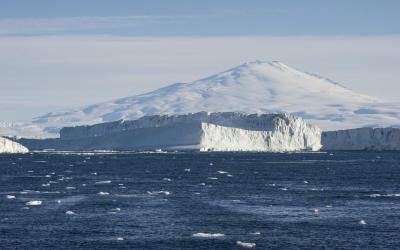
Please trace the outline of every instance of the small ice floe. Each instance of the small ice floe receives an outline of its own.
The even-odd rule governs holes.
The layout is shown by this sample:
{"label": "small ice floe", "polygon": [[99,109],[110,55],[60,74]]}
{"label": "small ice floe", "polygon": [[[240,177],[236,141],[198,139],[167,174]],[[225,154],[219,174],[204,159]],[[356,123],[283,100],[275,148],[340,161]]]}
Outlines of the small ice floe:
{"label": "small ice floe", "polygon": [[273,183],[271,184],[267,184],[270,186],[275,187],[277,185]]}
{"label": "small ice floe", "polygon": [[111,211],[118,212],[122,211],[121,210],[120,208],[114,208],[112,209],[111,210]]}
{"label": "small ice floe", "polygon": [[88,185],[84,183],[80,185],[82,185],[84,187]]}
{"label": "small ice floe", "polygon": [[13,195],[6,195],[6,198],[9,199],[14,199],[17,198]]}
{"label": "small ice floe", "polygon": [[69,210],[65,212],[67,215],[75,215],[76,213],[70,210]]}
{"label": "small ice floe", "polygon": [[248,249],[256,247],[256,243],[250,243],[239,241],[237,241],[236,244],[241,247],[243,248],[247,248]]}
{"label": "small ice floe", "polygon": [[224,171],[216,171],[220,174],[228,174],[228,172]]}
{"label": "small ice floe", "polygon": [[119,241],[123,241],[125,239],[122,237],[117,237],[116,240]]}
{"label": "small ice floe", "polygon": [[327,205],[324,207],[328,208],[332,208],[332,205]]}
{"label": "small ice floe", "polygon": [[209,164],[209,166],[213,166],[214,165],[211,161]]}
{"label": "small ice floe", "polygon": [[308,184],[309,182],[306,180],[303,181],[304,184]]}
{"label": "small ice floe", "polygon": [[289,190],[286,188],[280,188],[280,190],[285,191]]}
{"label": "small ice floe", "polygon": [[328,155],[332,156],[335,154],[331,153]]}
{"label": "small ice floe", "polygon": [[261,235],[261,232],[257,231],[258,232],[249,233],[252,235]]}
{"label": "small ice floe", "polygon": [[224,237],[225,235],[221,233],[205,233],[199,232],[201,233],[196,233],[192,234],[192,237],[201,238],[217,238]]}
{"label": "small ice floe", "polygon": [[97,175],[97,173],[96,172],[92,172],[91,175]]}
{"label": "small ice floe", "polygon": [[38,200],[31,200],[33,201],[26,202],[25,205],[30,206],[37,206],[42,204],[42,201]]}
{"label": "small ice floe", "polygon": [[26,171],[29,173],[33,173],[35,171],[31,170]]}
{"label": "small ice floe", "polygon": [[50,181],[47,183],[53,184],[57,184],[59,182],[55,181]]}
{"label": "small ice floe", "polygon": [[64,188],[67,190],[73,190],[77,188],[75,187],[69,186]]}
{"label": "small ice floe", "polygon": [[205,183],[201,183],[198,185],[204,186],[207,184]]}
{"label": "small ice floe", "polygon": [[188,168],[187,168],[183,170],[186,172],[190,172],[192,170]]}
{"label": "small ice floe", "polygon": [[21,191],[20,194],[28,194],[28,192],[26,191]]}
{"label": "small ice floe", "polygon": [[119,184],[117,185],[119,186],[123,186],[125,185],[121,183]]}
{"label": "small ice floe", "polygon": [[161,190],[162,191],[148,191],[147,193],[151,195],[159,194],[163,194],[167,196],[171,194],[169,191],[165,191]]}
{"label": "small ice floe", "polygon": [[45,175],[46,178],[51,178],[53,176],[49,175]]}
{"label": "small ice floe", "polygon": [[60,204],[61,202],[61,200],[57,200],[57,203]]}
{"label": "small ice floe", "polygon": [[49,187],[51,185],[48,183],[46,183],[41,185],[44,187]]}
{"label": "small ice floe", "polygon": [[364,220],[360,220],[359,223],[361,225],[365,225],[368,223]]}
{"label": "small ice floe", "polygon": [[98,195],[103,195],[101,196],[109,195],[109,193],[107,192],[99,192]]}
{"label": "small ice floe", "polygon": [[217,180],[219,178],[215,177],[208,177],[207,179],[213,180]]}
{"label": "small ice floe", "polygon": [[167,181],[170,182],[173,181],[169,178],[163,178],[163,181]]}
{"label": "small ice floe", "polygon": [[313,211],[315,213],[319,213],[320,211],[318,208],[314,208]]}
{"label": "small ice floe", "polygon": [[196,195],[200,195],[202,193],[197,192],[193,193]]}
{"label": "small ice floe", "polygon": [[368,195],[373,198],[380,197],[400,197],[400,194],[398,193],[394,193],[396,194],[374,194]]}
{"label": "small ice floe", "polygon": [[22,207],[21,209],[25,210],[29,210],[31,208],[27,207]]}
{"label": "small ice floe", "polygon": [[99,181],[95,182],[96,185],[107,184],[109,184],[113,181],[109,180],[105,180],[103,181]]}
{"label": "small ice floe", "polygon": [[234,177],[230,174],[225,175],[228,177]]}

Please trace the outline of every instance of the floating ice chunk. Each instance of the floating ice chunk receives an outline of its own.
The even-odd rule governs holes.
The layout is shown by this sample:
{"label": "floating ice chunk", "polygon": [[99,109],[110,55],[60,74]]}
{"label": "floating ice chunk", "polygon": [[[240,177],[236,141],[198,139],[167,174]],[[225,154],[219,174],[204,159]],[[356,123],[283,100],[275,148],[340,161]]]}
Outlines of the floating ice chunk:
{"label": "floating ice chunk", "polygon": [[103,184],[109,184],[113,181],[109,180],[104,180],[106,181],[98,181],[94,183],[98,185]]}
{"label": "floating ice chunk", "polygon": [[98,175],[96,174],[98,173],[95,172],[91,173],[91,175]]}
{"label": "floating ice chunk", "polygon": [[115,208],[110,210],[114,211],[118,212],[122,210],[119,208]]}
{"label": "floating ice chunk", "polygon": [[124,184],[120,183],[121,184],[117,184],[120,186],[124,186]]}
{"label": "floating ice chunk", "polygon": [[328,208],[332,208],[332,205],[327,205],[324,207]]}
{"label": "floating ice chunk", "polygon": [[44,184],[41,185],[44,187],[49,187],[51,185],[48,183]]}
{"label": "floating ice chunk", "polygon": [[215,177],[208,177],[207,179],[213,180],[217,180],[219,178]]}
{"label": "floating ice chunk", "polygon": [[199,232],[201,233],[196,233],[192,234],[192,237],[201,238],[215,238],[224,237],[225,235],[221,233],[205,233]]}
{"label": "floating ice chunk", "polygon": [[285,191],[289,190],[286,188],[280,188],[280,190]]}
{"label": "floating ice chunk", "polygon": [[76,213],[72,211],[69,210],[65,212],[67,215],[75,215]]}
{"label": "floating ice chunk", "polygon": [[359,224],[364,225],[368,224],[367,223],[365,220],[361,220],[360,219]]}
{"label": "floating ice chunk", "polygon": [[125,239],[122,237],[117,237],[118,242],[119,241],[123,241]]}
{"label": "floating ice chunk", "polygon": [[61,202],[61,200],[57,200],[57,203],[60,204]]}
{"label": "floating ice chunk", "polygon": [[193,194],[200,195],[202,193],[196,192]]}
{"label": "floating ice chunk", "polygon": [[261,235],[261,234],[258,230],[257,232],[249,233],[252,235]]}
{"label": "floating ice chunk", "polygon": [[69,187],[65,187],[65,189],[69,190],[73,190],[77,188],[76,187],[68,186]]}
{"label": "floating ice chunk", "polygon": [[6,198],[9,199],[14,199],[17,198],[13,195],[6,195]]}
{"label": "floating ice chunk", "polygon": [[26,202],[25,205],[30,206],[37,206],[42,204],[42,201],[38,200],[31,200],[33,201]]}
{"label": "floating ice chunk", "polygon": [[110,195],[109,194],[108,192],[99,192],[98,195],[104,195],[102,196],[106,195]]}
{"label": "floating ice chunk", "polygon": [[83,183],[82,186],[84,186],[84,187],[88,184]]}
{"label": "floating ice chunk", "polygon": [[227,174],[227,177],[234,177],[230,174]]}
{"label": "floating ice chunk", "polygon": [[308,184],[309,182],[306,180],[303,181],[304,184]]}
{"label": "floating ice chunk", "polygon": [[211,162],[208,164],[211,166],[215,165]]}
{"label": "floating ice chunk", "polygon": [[187,168],[183,170],[186,172],[190,172],[192,170]]}
{"label": "floating ice chunk", "polygon": [[318,208],[314,208],[313,211],[315,213],[319,213],[320,210]]}
{"label": "floating ice chunk", "polygon": [[205,183],[200,183],[199,185],[205,186],[207,184]]}
{"label": "floating ice chunk", "polygon": [[228,174],[228,172],[224,171],[216,171],[220,174]]}
{"label": "floating ice chunk", "polygon": [[163,181],[170,181],[168,182],[173,181],[169,178],[163,178]]}
{"label": "floating ice chunk", "polygon": [[254,248],[256,245],[256,243],[250,243],[239,241],[237,241],[236,244],[241,247],[251,249],[249,248]]}
{"label": "floating ice chunk", "polygon": [[147,193],[151,195],[158,194],[162,194],[167,195],[167,196],[171,194],[169,191],[165,191],[161,190],[163,191],[148,191]]}

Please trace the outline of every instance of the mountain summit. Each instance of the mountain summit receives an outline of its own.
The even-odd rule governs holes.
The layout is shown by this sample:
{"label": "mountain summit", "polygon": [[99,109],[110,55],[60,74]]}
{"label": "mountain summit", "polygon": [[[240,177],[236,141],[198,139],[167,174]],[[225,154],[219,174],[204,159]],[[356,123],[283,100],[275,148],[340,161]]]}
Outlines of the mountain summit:
{"label": "mountain summit", "polygon": [[47,132],[57,131],[60,127],[97,123],[120,120],[136,119],[146,115],[169,114],[182,114],[202,111],[217,112],[235,111],[249,113],[266,113],[287,112],[302,117],[326,130],[372,126],[370,127],[400,125],[400,104],[387,103],[378,99],[356,93],[335,82],[316,75],[299,71],[279,62],[254,61],[246,63],[218,74],[189,83],[177,83],[148,93],[97,104],[64,112],[51,113],[33,119],[32,123]]}

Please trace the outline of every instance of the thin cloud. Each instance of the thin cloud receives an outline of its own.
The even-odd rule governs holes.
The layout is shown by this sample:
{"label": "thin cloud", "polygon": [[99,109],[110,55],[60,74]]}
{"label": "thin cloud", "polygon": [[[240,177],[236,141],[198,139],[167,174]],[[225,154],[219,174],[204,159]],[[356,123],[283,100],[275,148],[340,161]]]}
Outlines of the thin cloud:
{"label": "thin cloud", "polygon": [[[89,31],[106,29],[127,28],[147,24],[165,22],[172,22],[179,17],[169,16],[152,16],[140,15],[138,16],[81,16],[73,17],[51,18],[33,18],[11,19],[0,19],[0,35],[26,35],[43,34],[67,32]],[[180,19],[190,18],[190,16],[179,16]]]}

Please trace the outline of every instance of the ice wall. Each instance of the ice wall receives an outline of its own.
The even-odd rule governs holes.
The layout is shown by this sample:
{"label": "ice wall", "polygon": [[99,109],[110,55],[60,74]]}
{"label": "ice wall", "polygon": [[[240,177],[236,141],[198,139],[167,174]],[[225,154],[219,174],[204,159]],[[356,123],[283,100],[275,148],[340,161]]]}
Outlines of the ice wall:
{"label": "ice wall", "polygon": [[220,112],[214,113],[200,112],[186,115],[171,115],[151,116],[132,121],[122,121],[85,126],[63,128],[60,133],[60,139],[36,140],[24,139],[19,141],[31,148],[38,149],[81,150],[105,149],[128,150],[166,149],[193,150],[236,151],[284,151],[317,150],[321,147],[320,141],[321,133],[320,129],[306,122],[302,119],[286,114],[246,114],[234,112]]}
{"label": "ice wall", "polygon": [[358,128],[356,129],[343,130],[335,131],[323,132],[321,140],[323,145],[323,150],[400,150],[400,128]]}
{"label": "ice wall", "polygon": [[8,139],[1,137],[0,138],[0,153],[26,153],[30,151],[25,147],[18,143],[12,141]]}

